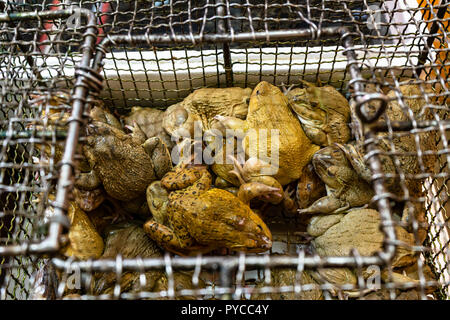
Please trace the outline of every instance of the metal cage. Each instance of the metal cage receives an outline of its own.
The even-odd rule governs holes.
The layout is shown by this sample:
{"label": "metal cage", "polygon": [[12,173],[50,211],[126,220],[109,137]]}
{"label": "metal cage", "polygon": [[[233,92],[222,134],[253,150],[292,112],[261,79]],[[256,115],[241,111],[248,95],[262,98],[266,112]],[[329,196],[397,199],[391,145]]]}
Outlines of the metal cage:
{"label": "metal cage", "polygon": [[[180,101],[196,89],[204,87],[253,87],[263,79],[280,87],[294,85],[302,80],[332,84],[351,101],[353,134],[364,150],[364,160],[375,195],[372,200],[380,214],[380,229],[384,236],[382,250],[368,257],[353,249],[348,256],[320,256],[305,245],[304,231],[295,217],[277,217],[268,222],[276,242],[270,254],[256,255],[199,256],[194,258],[177,257],[167,254],[158,258],[116,256],[98,260],[76,261],[58,255],[42,260],[24,253],[30,249],[27,245],[19,255],[3,260],[2,298],[29,298],[31,286],[45,273],[58,274],[59,285],[52,288],[54,298],[110,299],[207,298],[340,299],[356,298],[377,299],[447,299],[449,287],[448,173],[449,169],[448,72],[448,29],[449,7],[446,1],[263,1],[231,1],[76,1],[68,3],[49,2],[14,4],[6,12],[35,10],[45,15],[50,10],[60,18],[61,10],[76,5],[94,12],[98,31],[96,56],[85,52],[77,75],[78,91],[72,90],[72,118],[90,98],[102,99],[107,107],[123,115],[136,105],[163,109]],[[413,281],[401,281],[394,275],[393,256],[400,250],[410,250],[415,257]],[[4,223],[0,230],[7,231],[9,242],[40,235],[34,224],[27,232],[22,231],[29,224],[15,210],[10,224]],[[23,205],[36,222],[43,218],[45,206],[37,208],[33,201],[38,191],[33,189],[26,199],[15,197],[4,205],[4,217],[10,206]],[[67,48],[71,41],[55,37],[52,53],[37,52],[37,57],[45,58],[52,54],[61,57],[80,57]],[[5,179],[11,165],[2,160],[3,183],[2,194],[17,194],[21,178]],[[353,277],[337,283],[329,278],[316,275],[346,267]],[[52,78],[41,91],[49,95],[57,88],[74,89],[74,77],[65,85]],[[102,294],[92,292],[91,285],[97,276],[109,280],[110,289]],[[392,103],[397,103],[402,111],[401,121],[392,121],[384,110]],[[156,290],[147,283],[158,269],[165,275],[165,285]],[[43,64],[42,70],[58,70],[64,74],[70,66],[60,61]],[[397,238],[395,230],[400,226],[408,230],[415,240],[408,244]],[[64,30],[64,37],[71,39],[81,36],[84,27]],[[188,289],[178,285],[181,269],[193,284]],[[67,208],[68,196],[61,191],[57,195],[58,208]],[[397,219],[398,205],[409,210],[409,220]],[[402,139],[413,140],[411,149],[403,150],[397,142]],[[72,176],[61,167],[59,176],[62,186]],[[412,108],[411,100],[424,99],[420,113]],[[367,275],[368,270],[386,273],[382,281]],[[10,163],[24,170],[22,163],[33,159],[19,160],[16,155]],[[43,33],[52,26],[40,24],[30,32]],[[404,162],[419,163],[412,172],[404,171]],[[4,33],[9,36],[20,30],[20,24],[12,26]],[[47,43],[35,37],[29,42],[36,47]],[[13,117],[5,112],[5,125],[11,125]],[[76,145],[77,131],[65,148]],[[34,125],[40,136],[50,130]],[[38,67],[27,61],[26,70],[30,72]],[[14,52],[19,49],[6,41],[5,47]],[[11,144],[11,139],[6,132],[3,146]],[[404,85],[414,85],[416,90],[404,91]],[[17,75],[7,74],[5,80],[17,79]],[[12,233],[11,224],[24,233]],[[290,281],[281,281],[276,269]],[[18,64],[5,58],[11,69]],[[425,163],[431,159],[436,166],[429,168]],[[394,166],[387,172],[385,164],[390,161]],[[392,179],[399,187],[392,192]],[[57,234],[61,236],[61,226],[56,224]],[[376,289],[368,281],[378,280]],[[40,120],[41,108],[33,119]],[[89,32],[85,39],[95,41]],[[28,179],[21,184],[33,184]],[[10,52],[9,57],[21,56]],[[39,268],[37,276],[30,275]],[[55,161],[54,151],[49,158]],[[103,87],[98,86],[103,77]]]}

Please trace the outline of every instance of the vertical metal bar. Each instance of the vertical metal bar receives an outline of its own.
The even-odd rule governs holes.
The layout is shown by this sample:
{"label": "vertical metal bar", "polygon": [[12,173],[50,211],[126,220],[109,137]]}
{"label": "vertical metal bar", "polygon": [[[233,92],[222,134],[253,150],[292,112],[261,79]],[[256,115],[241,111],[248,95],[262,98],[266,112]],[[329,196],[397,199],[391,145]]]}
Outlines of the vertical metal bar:
{"label": "vertical metal bar", "polygon": [[[226,83],[227,87],[233,87],[233,76],[231,56],[230,48],[228,42],[224,42],[222,46],[223,51],[224,65],[226,79]],[[217,21],[217,25],[219,33],[223,34],[227,34],[228,31],[225,22],[225,7],[224,9],[225,4],[223,0],[216,1],[218,5],[216,9],[217,16],[223,17]]]}
{"label": "vertical metal bar", "polygon": [[[71,116],[68,122],[68,132],[65,149],[61,163],[61,169],[57,187],[57,191],[55,204],[55,217],[65,217],[65,212],[68,206],[67,202],[68,196],[68,188],[73,185],[72,177],[74,173],[73,162],[78,141],[80,128],[82,123],[82,119],[86,98],[89,92],[89,88],[85,84],[83,76],[78,77],[74,86],[73,107]],[[91,63],[97,38],[96,37],[97,33],[96,20],[94,14],[90,11],[86,9],[78,9],[72,9],[72,14],[79,13],[84,15],[88,19],[86,32],[84,34],[84,42],[81,49],[82,53],[82,59],[78,68],[89,68]],[[55,222],[50,223],[49,236],[47,240],[50,247],[59,249],[59,237],[62,230],[61,223]]]}
{"label": "vertical metal bar", "polygon": [[[372,183],[377,199],[377,204],[380,215],[383,232],[385,237],[384,242],[384,251],[380,252],[380,256],[386,263],[391,261],[394,257],[396,252],[396,246],[393,242],[396,240],[395,229],[392,220],[392,212],[390,203],[388,197],[388,192],[385,186],[384,181],[381,160],[376,152],[377,150],[373,139],[375,135],[368,126],[363,126],[363,131],[366,135],[367,142],[366,147],[366,154],[370,155],[368,161],[374,177]],[[362,102],[365,98],[362,96],[364,89],[361,73],[356,59],[357,59],[353,46],[352,38],[347,28],[341,28],[340,32],[342,44],[346,50],[345,55],[347,56],[348,66],[352,79],[349,85],[353,86],[355,98],[357,104],[356,109],[364,107]],[[385,104],[387,101],[381,101]]]}
{"label": "vertical metal bar", "polygon": [[[230,289],[232,285],[232,281],[231,281],[234,268],[225,261],[221,264],[220,273],[220,288],[225,289]],[[232,298],[232,294],[228,292],[227,293],[223,293],[221,297],[221,300],[231,300]]]}

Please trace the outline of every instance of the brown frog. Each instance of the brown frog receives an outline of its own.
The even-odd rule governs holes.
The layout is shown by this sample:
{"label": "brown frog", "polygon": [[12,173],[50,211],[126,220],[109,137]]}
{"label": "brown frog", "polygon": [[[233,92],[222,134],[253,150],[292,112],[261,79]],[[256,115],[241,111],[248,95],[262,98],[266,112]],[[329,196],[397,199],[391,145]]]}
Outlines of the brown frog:
{"label": "brown frog", "polygon": [[104,105],[99,103],[94,105],[93,106],[90,110],[89,115],[92,120],[103,122],[108,124],[118,129],[122,129],[122,126],[119,120],[107,109],[103,106]]}
{"label": "brown frog", "polygon": [[88,173],[81,173],[75,185],[83,190],[91,190],[97,188],[102,184],[107,194],[116,199],[124,201],[129,201],[145,194],[147,186],[153,181],[163,176],[172,166],[170,155],[165,145],[159,138],[155,137],[145,140],[145,135],[136,124],[133,133],[129,135],[120,130],[102,122],[95,121],[87,125],[87,134],[86,143],[83,147],[84,154],[88,161],[92,171]]}
{"label": "brown frog", "polygon": [[[28,128],[36,127],[39,130],[56,130],[67,131],[67,122],[70,117],[70,95],[62,91],[57,91],[48,98],[39,96],[34,101],[33,106],[38,103],[43,103],[44,100],[48,102],[42,106],[41,105],[42,111],[40,119],[37,123],[33,123],[28,126]],[[88,106],[89,110],[88,114],[91,120],[103,122],[122,130],[121,124],[110,111],[105,108],[101,100],[92,100]],[[48,157],[53,159],[54,163],[58,163],[62,158],[64,150],[64,143],[57,143],[52,149],[52,144],[50,141],[42,144],[38,144],[37,147]],[[77,159],[77,169],[83,172],[91,171],[87,160],[83,157]],[[77,144],[77,155],[82,155],[81,144]]]}
{"label": "brown frog", "polygon": [[[312,244],[316,253],[320,256],[352,256],[352,250],[357,250],[358,254],[362,256],[373,256],[378,252],[382,251],[385,236],[380,229],[381,222],[379,213],[375,210],[371,209],[353,209],[344,214],[324,215],[316,216],[312,218],[307,229],[309,233],[315,237]],[[392,262],[392,267],[401,267],[410,265],[416,261],[415,253],[410,249],[414,242],[414,237],[403,228],[396,225],[395,230],[397,239],[401,242],[407,245],[398,247],[396,254]],[[338,285],[349,284],[357,285],[357,278],[354,271],[348,268],[322,268],[311,274],[315,280],[319,281],[319,277],[324,282]],[[350,297],[357,297],[361,291],[357,290],[355,291],[345,291],[340,293]],[[370,275],[369,268],[363,269],[363,276],[366,280]],[[338,289],[332,294],[339,294]]]}
{"label": "brown frog", "polygon": [[317,214],[338,213],[353,207],[363,206],[369,203],[374,194],[373,190],[370,184],[361,178],[351,165],[344,153],[341,146],[337,144],[333,144],[318,151],[314,156],[312,162],[316,172],[326,185],[327,191],[327,195],[319,199],[307,208],[299,210],[299,213]]}
{"label": "brown frog", "polygon": [[[111,227],[106,237],[105,250],[100,259],[115,259],[119,253],[124,259],[149,258],[158,258],[163,256],[163,253],[153,241],[149,239],[141,226],[133,223],[122,223]],[[137,272],[125,271],[121,276],[120,283],[121,292],[132,293],[139,293],[147,291],[153,292],[157,292],[168,289],[168,280],[165,272],[157,270],[149,270],[142,273],[145,279],[145,284],[141,287],[141,273]],[[113,294],[115,286],[118,282],[115,273],[95,272],[91,290],[94,295]],[[193,289],[192,274],[188,272],[177,271],[173,273],[174,281],[174,289],[178,291],[185,289]],[[200,277],[198,288],[204,287],[204,282]],[[177,299],[183,298],[190,299],[194,297],[177,297]]]}
{"label": "brown frog", "polygon": [[284,91],[288,98],[291,107],[297,115],[306,135],[314,144],[322,146],[327,146],[335,142],[340,143],[345,143],[349,141],[351,137],[351,133],[348,124],[350,120],[350,107],[348,101],[333,87],[328,85],[318,87],[313,84],[306,81],[302,81],[303,88],[296,88]]}
{"label": "brown frog", "polygon": [[[409,194],[409,198],[417,199],[424,196],[425,190],[421,187],[425,179],[417,176],[424,173],[435,173],[436,154],[422,155],[421,159],[417,155],[419,147],[422,153],[437,151],[436,135],[435,131],[417,133],[418,144],[416,144],[416,135],[410,134],[394,134],[391,138],[388,133],[378,133],[375,142],[376,148],[381,151],[380,158],[382,172],[390,177],[385,177],[385,184],[389,192],[396,196],[398,201],[405,196],[406,189]],[[412,84],[401,85],[397,90],[390,90],[387,95],[391,100],[388,104],[385,113],[380,117],[380,121],[410,121],[412,116],[416,121],[432,120],[432,113],[430,108],[426,108],[426,101],[422,98],[423,94],[419,86]],[[369,166],[363,159],[365,153],[362,143],[354,145],[344,145],[343,151],[354,168],[362,178],[368,182],[372,182],[372,174]],[[413,217],[419,223],[418,238],[421,244],[427,235],[427,227],[423,202],[418,203],[410,203],[410,207],[405,206],[402,217],[403,222],[412,222]],[[398,102],[397,94],[402,94],[403,105]],[[383,154],[395,152],[396,156]],[[405,174],[405,178],[400,178],[401,174]],[[429,92],[429,88],[425,88],[425,92]],[[408,176],[416,176],[416,178],[409,178]]]}
{"label": "brown frog", "polygon": [[170,149],[172,148],[174,143],[171,139],[169,134],[165,131],[162,124],[165,113],[163,110],[152,108],[136,107],[132,107],[131,111],[128,115],[124,117],[124,124],[129,127],[133,127],[135,121],[145,134],[146,138],[159,137],[166,145]]}
{"label": "brown frog", "polygon": [[146,193],[148,206],[155,222],[165,225],[168,223],[167,219],[168,215],[167,212],[167,208],[169,200],[169,192],[162,186],[161,181],[153,181],[148,187]]}
{"label": "brown frog", "polygon": [[[238,251],[257,252],[262,252],[270,249],[272,244],[270,231],[262,220],[250,209],[248,205],[232,194],[224,190],[211,187],[212,178],[205,166],[195,166],[188,168],[184,163],[174,170],[166,174],[161,181],[161,185],[170,192],[168,199],[167,212],[167,226],[150,219],[143,227],[147,234],[162,247],[169,251],[183,255],[203,253],[222,248],[227,248]],[[248,203],[255,194],[249,193],[243,193],[240,198]],[[260,192],[273,192],[272,188],[262,185]]]}
{"label": "brown frog", "polygon": [[[286,96],[275,86],[263,81],[258,84],[253,91],[251,96],[246,120],[230,117],[217,116],[225,128],[239,130],[243,135],[242,145],[246,155],[251,164],[245,163],[242,168],[235,162],[240,178],[240,183],[263,183],[273,187],[277,186],[282,194],[282,186],[298,179],[301,175],[304,168],[312,158],[313,154],[318,150],[319,146],[312,144],[305,134],[298,120],[289,108]],[[272,136],[271,130],[276,130],[279,137],[279,142],[273,151],[271,142]],[[268,168],[272,166],[276,170],[262,172],[260,168]],[[274,204],[278,203],[283,199],[278,197],[270,200]],[[261,129],[267,130],[267,139],[258,137],[264,133]],[[273,152],[276,156],[276,151],[279,155],[274,157],[273,162],[271,158]],[[266,151],[266,156],[260,156]]]}
{"label": "brown frog", "polygon": [[181,137],[188,137],[190,138],[194,136],[194,125],[195,119],[189,114],[184,105],[183,102],[179,102],[179,103],[172,105],[165,110],[163,115],[162,122],[162,126],[166,133],[171,137],[172,141],[177,141]]}
{"label": "brown frog", "polygon": [[292,213],[296,213],[298,209],[303,209],[308,207],[317,200],[326,195],[326,187],[324,183],[316,173],[313,164],[309,163],[308,165],[304,167],[302,174],[298,181],[296,183],[296,188],[291,188],[290,184],[285,189],[285,197],[283,201],[284,208],[287,212]]}
{"label": "brown frog", "polygon": [[[355,248],[361,256],[373,256],[376,252],[382,251],[385,236],[380,229],[381,218],[377,210],[369,209],[355,209],[349,211],[335,223],[330,223],[331,226],[324,232],[315,238],[312,242],[317,253],[321,256],[350,256]],[[407,266],[415,262],[416,258],[413,251],[408,247],[414,245],[414,237],[403,228],[396,225],[395,230],[397,239],[408,246],[398,246],[396,254],[392,262],[392,267],[398,267]],[[315,223],[319,222],[316,219]]]}
{"label": "brown frog", "polygon": [[232,116],[241,119],[245,119],[247,115],[249,101],[252,90],[249,88],[230,87],[228,88],[202,88],[196,90],[184,99],[183,105],[187,112],[193,117],[194,121],[201,121],[203,130],[208,130],[214,128],[217,122],[216,115],[227,116]]}
{"label": "brown frog", "polygon": [[99,188],[91,190],[82,190],[75,187],[73,190],[74,200],[81,210],[85,212],[90,212],[96,209],[102,204],[105,199],[105,194],[103,188]]}

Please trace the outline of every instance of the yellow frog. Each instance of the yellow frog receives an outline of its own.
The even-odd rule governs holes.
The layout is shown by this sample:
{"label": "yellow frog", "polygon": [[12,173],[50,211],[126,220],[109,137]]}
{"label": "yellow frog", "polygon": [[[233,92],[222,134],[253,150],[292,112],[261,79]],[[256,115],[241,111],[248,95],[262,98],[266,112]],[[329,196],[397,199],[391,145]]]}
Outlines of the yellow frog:
{"label": "yellow frog", "polygon": [[[262,80],[253,90],[250,100],[248,114],[246,120],[231,117],[215,116],[227,129],[233,129],[243,133],[242,144],[247,160],[243,167],[239,166],[235,160],[236,173],[240,178],[240,185],[256,182],[279,188],[281,194],[283,186],[296,180],[301,176],[303,168],[308,164],[314,154],[320,147],[312,143],[305,134],[298,119],[290,110],[287,98],[277,87]],[[271,146],[272,132],[278,132],[279,141]],[[269,168],[270,165],[279,167],[268,175],[266,170],[263,174],[261,168]],[[268,202],[279,203],[282,197],[274,197]],[[266,139],[259,137],[264,132],[260,129],[267,130]],[[265,156],[260,156],[263,151],[267,152]],[[275,155],[278,150],[278,157]]]}
{"label": "yellow frog", "polygon": [[[231,193],[221,189],[211,188],[212,178],[205,166],[195,166],[188,168],[183,164],[165,175],[161,181],[161,185],[169,192],[167,209],[167,225],[159,223],[152,219],[145,223],[144,229],[150,237],[166,250],[183,255],[204,253],[221,248],[229,248],[236,251],[263,252],[270,249],[272,244],[271,232],[259,216],[252,211],[249,206]],[[240,198],[248,203],[256,194],[243,193]],[[261,184],[260,193],[273,192],[273,188]]]}

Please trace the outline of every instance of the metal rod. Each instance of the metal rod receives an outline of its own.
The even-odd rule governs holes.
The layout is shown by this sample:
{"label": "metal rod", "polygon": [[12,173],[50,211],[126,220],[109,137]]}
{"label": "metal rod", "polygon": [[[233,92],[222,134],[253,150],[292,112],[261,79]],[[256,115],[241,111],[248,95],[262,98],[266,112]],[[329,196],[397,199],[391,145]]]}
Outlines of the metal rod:
{"label": "metal rod", "polygon": [[[256,41],[260,41],[269,42],[279,40],[317,39],[317,35],[315,31],[310,29],[289,29],[285,30],[279,30],[267,32],[245,32],[232,35],[228,34],[216,34],[192,35],[158,35],[154,34],[138,35],[118,35],[106,36],[100,44],[98,45],[93,67],[96,70],[100,68],[108,47],[123,44],[133,45],[140,44],[146,44],[150,46],[161,44],[171,44],[175,43],[184,44],[213,43],[247,42]],[[348,29],[344,27],[325,27],[320,30],[321,37],[334,37],[344,31],[348,33]]]}
{"label": "metal rod", "polygon": [[[233,87],[233,72],[232,67],[230,47],[228,43],[223,43],[222,46],[224,62],[224,67],[226,79],[226,83],[227,87]],[[217,21],[218,26],[218,31],[223,34],[228,34],[227,26],[224,21],[225,17],[225,13],[224,8],[225,4],[223,0],[219,0],[216,12],[218,16],[223,17]]]}
{"label": "metal rod", "polygon": [[67,136],[67,132],[63,130],[49,131],[39,131],[26,130],[22,131],[17,131],[10,133],[7,131],[0,131],[0,139],[6,139],[4,138],[15,139],[25,139],[34,138],[38,139],[47,138],[53,138],[55,135],[56,139],[65,139]]}
{"label": "metal rod", "polygon": [[[350,256],[342,257],[329,257],[307,256],[299,261],[298,256],[270,256],[268,259],[267,256],[247,255],[245,258],[245,265],[249,268],[267,268],[275,267],[292,268],[297,267],[299,263],[305,266],[305,268],[328,267],[340,267],[355,266],[358,260],[364,260],[367,265],[380,265],[386,262],[380,256],[360,257],[359,258]],[[239,267],[239,256],[228,256],[225,260],[223,256],[207,257],[202,257],[200,263],[197,257],[178,257],[176,256],[171,258],[171,266],[175,269],[186,270],[195,268],[198,264],[202,269],[213,270],[217,270],[217,267],[233,270]],[[138,261],[135,259],[123,259],[122,264],[123,270],[133,271],[152,270],[160,270],[165,268],[165,260],[163,256],[160,258],[148,258]],[[70,269],[78,269],[82,271],[97,271],[101,272],[114,271],[116,267],[116,259],[102,259],[100,260],[76,261],[70,262]],[[68,261],[60,258],[53,258],[52,263],[59,269],[65,269],[68,265]]]}
{"label": "metal rod", "polygon": [[[396,251],[395,243],[396,239],[395,230],[392,218],[392,212],[388,198],[383,196],[381,196],[377,201],[378,210],[380,214],[381,225],[381,229],[384,234],[384,251],[379,253],[383,260],[383,264],[390,262],[394,258]],[[348,61],[348,66],[352,79],[349,85],[353,87],[357,108],[362,108],[363,104],[360,102],[367,100],[366,96],[362,95],[364,91],[363,81],[360,70],[357,63],[355,51],[350,49],[353,48],[353,42],[349,32],[346,28],[341,28],[340,32],[343,45],[346,49],[346,54]],[[369,159],[369,165],[374,175],[381,177],[373,180],[373,187],[376,195],[385,195],[388,194],[387,190],[385,186],[382,171],[381,162],[379,156],[375,151]],[[376,150],[376,146],[374,140],[370,140],[366,147],[367,154]],[[367,125],[363,125],[363,129],[368,130],[367,134],[369,138],[373,135],[367,128]],[[362,265],[366,265],[366,257],[361,258]],[[388,100],[383,97],[384,102]]]}

